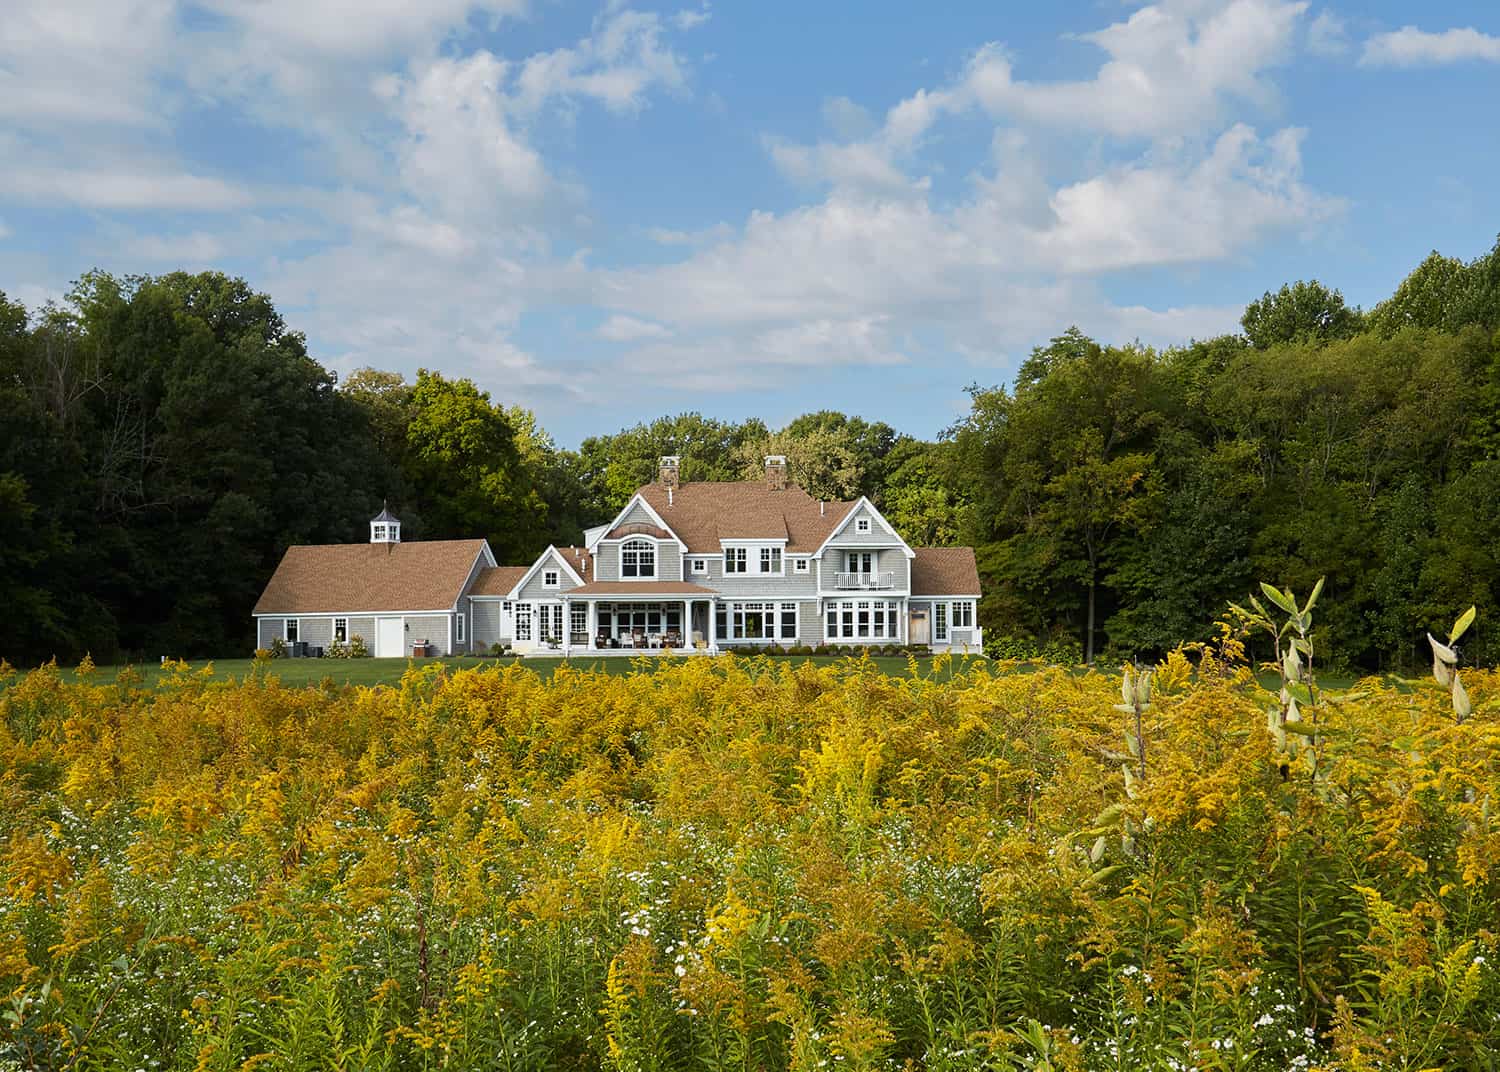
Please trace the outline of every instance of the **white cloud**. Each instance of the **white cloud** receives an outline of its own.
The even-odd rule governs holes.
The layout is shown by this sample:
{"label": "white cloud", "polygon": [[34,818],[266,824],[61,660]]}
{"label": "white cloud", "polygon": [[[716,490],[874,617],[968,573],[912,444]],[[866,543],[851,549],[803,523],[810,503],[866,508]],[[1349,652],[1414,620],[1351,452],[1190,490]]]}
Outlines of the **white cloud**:
{"label": "white cloud", "polygon": [[0,24],[0,119],[19,127],[50,129],[59,123],[94,125],[162,125],[153,76],[170,52],[176,25],[176,0],[81,0],[64,4],[51,0],[8,0]]}
{"label": "white cloud", "polygon": [[216,235],[203,231],[194,231],[186,234],[170,235],[146,234],[140,235],[125,243],[125,250],[131,255],[145,261],[169,263],[173,268],[210,264],[222,258],[227,252],[223,239]]}
{"label": "white cloud", "polygon": [[218,212],[250,205],[252,195],[241,186],[217,178],[186,173],[155,172],[137,166],[91,169],[80,167],[19,162],[0,170],[0,193],[27,202],[71,204],[90,209],[136,211]]}
{"label": "white cloud", "polygon": [[692,230],[684,230],[655,227],[646,229],[644,233],[651,241],[661,245],[672,246],[700,246],[727,240],[734,236],[735,230],[727,223],[722,221],[709,227]]}
{"label": "white cloud", "polygon": [[669,337],[673,334],[671,330],[659,324],[621,315],[610,316],[597,330],[596,334],[601,338],[616,342],[633,342],[645,339],[656,339]]}
{"label": "white cloud", "polygon": [[4,239],[12,234],[11,229],[6,224],[4,220],[0,218],[0,239]]}
{"label": "white cloud", "polygon": [[1306,45],[1309,52],[1317,56],[1329,58],[1337,58],[1345,56],[1352,50],[1348,29],[1343,19],[1332,11],[1324,10],[1317,15],[1308,26],[1306,37]]}
{"label": "white cloud", "polygon": [[1457,28],[1438,33],[1424,31],[1409,25],[1399,30],[1375,35],[1366,41],[1360,60],[1361,65],[1407,67],[1440,65],[1474,60],[1500,62],[1500,37],[1490,35],[1473,28]]}
{"label": "white cloud", "polygon": [[423,0],[419,4],[404,0],[254,0],[198,0],[201,6],[216,13],[259,51],[288,50],[349,58],[391,55],[395,52],[409,53],[465,27],[473,17],[494,20],[526,14],[527,0]]}
{"label": "white cloud", "polygon": [[520,111],[535,112],[553,98],[590,98],[619,113],[640,110],[650,89],[682,90],[687,82],[684,63],[674,50],[663,42],[663,21],[654,13],[618,8],[608,10],[596,20],[589,36],[572,47],[534,55],[524,62],[517,77],[516,102]]}

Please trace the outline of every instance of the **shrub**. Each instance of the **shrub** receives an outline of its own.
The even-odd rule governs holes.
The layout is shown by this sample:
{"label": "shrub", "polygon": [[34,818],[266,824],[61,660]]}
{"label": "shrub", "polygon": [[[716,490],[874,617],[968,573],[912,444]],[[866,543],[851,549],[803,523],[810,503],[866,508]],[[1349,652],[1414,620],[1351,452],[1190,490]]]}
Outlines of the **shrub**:
{"label": "shrub", "polygon": [[370,652],[362,635],[355,633],[350,637],[349,646],[349,658],[363,658],[370,657]]}
{"label": "shrub", "polygon": [[[0,687],[0,769],[8,772],[0,818],[0,983],[6,994],[6,1050],[18,1067],[239,1067],[311,1068],[327,1053],[351,1067],[798,1068],[1338,1069],[1486,1068],[1500,1043],[1500,857],[1492,802],[1500,797],[1500,674],[1464,665],[1458,648],[1472,615],[1432,639],[1435,681],[1369,681],[1331,700],[1314,672],[1310,604],[1224,623],[1216,641],[1129,673],[994,673],[986,662],[953,660],[953,679],[692,658],[624,677],[579,668],[546,680],[521,667],[411,669],[395,689],[286,688],[269,675],[215,685],[176,665],[152,690],[71,680],[49,666]],[[1280,661],[1268,690],[1245,661],[1245,626],[1273,638]]]}
{"label": "shrub", "polygon": [[333,640],[323,649],[323,657],[327,658],[342,659],[346,659],[352,657],[352,650],[351,645],[337,640]]}
{"label": "shrub", "polygon": [[269,651],[270,658],[275,659],[285,658],[287,654],[287,646],[285,640],[281,637],[274,637],[271,643]]}

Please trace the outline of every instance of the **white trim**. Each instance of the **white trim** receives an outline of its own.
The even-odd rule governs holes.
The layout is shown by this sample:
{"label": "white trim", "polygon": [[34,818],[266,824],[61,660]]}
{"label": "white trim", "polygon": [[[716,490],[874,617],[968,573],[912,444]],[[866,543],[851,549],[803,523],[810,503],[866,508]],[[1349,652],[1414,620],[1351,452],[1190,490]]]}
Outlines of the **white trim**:
{"label": "white trim", "polygon": [[720,542],[723,547],[735,546],[770,545],[780,544],[784,547],[788,542],[788,538],[774,538],[770,537],[760,538],[750,538],[721,538]]}
{"label": "white trim", "polygon": [[825,550],[830,546],[832,542],[859,513],[861,506],[867,507],[872,517],[876,519],[889,535],[895,539],[908,559],[914,559],[915,555],[913,550],[866,496],[861,496],[843,519],[834,529],[818,548],[813,557],[821,559]]}
{"label": "white trim", "polygon": [[454,613],[454,608],[419,610],[351,610],[304,612],[273,612],[253,613],[252,618],[311,618],[336,616],[345,617],[387,617],[410,616],[435,616]]}
{"label": "white trim", "polygon": [[558,561],[577,585],[582,586],[585,582],[574,570],[567,560],[567,556],[558,551],[555,545],[549,545],[527,572],[522,577],[510,591],[508,598],[519,598],[519,593],[541,567],[549,555],[555,555]]}
{"label": "white trim", "polygon": [[[633,496],[609,524],[602,529],[606,533],[615,529],[631,511],[633,506],[638,502],[652,519],[663,529],[668,532],[684,553],[688,551],[687,545],[671,527],[655,510],[639,491]],[[586,545],[586,550],[593,552],[601,541],[603,536]]]}
{"label": "white trim", "polygon": [[[616,569],[618,576],[618,581],[634,583],[647,582],[656,582],[662,580],[660,546],[667,541],[644,534],[633,534],[612,542],[618,542]],[[637,574],[628,577],[624,571],[623,555],[627,545],[636,541],[649,542],[651,546],[652,573],[648,576],[639,572],[639,557],[636,564]]]}

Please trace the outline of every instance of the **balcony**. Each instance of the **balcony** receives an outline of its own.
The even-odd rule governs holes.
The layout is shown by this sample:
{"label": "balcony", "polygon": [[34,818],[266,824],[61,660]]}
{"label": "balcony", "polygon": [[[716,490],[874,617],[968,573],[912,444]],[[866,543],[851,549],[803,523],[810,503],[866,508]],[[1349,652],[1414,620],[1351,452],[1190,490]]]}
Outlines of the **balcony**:
{"label": "balcony", "polygon": [[839,572],[834,574],[833,588],[840,590],[885,590],[894,588],[894,571],[877,571],[875,572]]}

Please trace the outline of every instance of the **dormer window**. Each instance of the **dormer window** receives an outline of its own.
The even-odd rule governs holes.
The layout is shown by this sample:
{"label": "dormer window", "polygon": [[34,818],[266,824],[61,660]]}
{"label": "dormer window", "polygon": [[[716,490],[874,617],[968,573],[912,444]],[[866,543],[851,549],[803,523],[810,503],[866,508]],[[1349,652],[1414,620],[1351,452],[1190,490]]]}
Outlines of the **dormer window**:
{"label": "dormer window", "polygon": [[400,542],[400,522],[383,503],[382,511],[370,523],[370,543],[375,544],[395,544]]}
{"label": "dormer window", "polygon": [[868,534],[871,530],[871,520],[867,517],[861,517],[856,519],[856,532],[860,534]]}
{"label": "dormer window", "polygon": [[633,539],[625,542],[621,549],[621,576],[630,579],[654,579],[656,575],[656,557],[654,544],[644,539]]}

